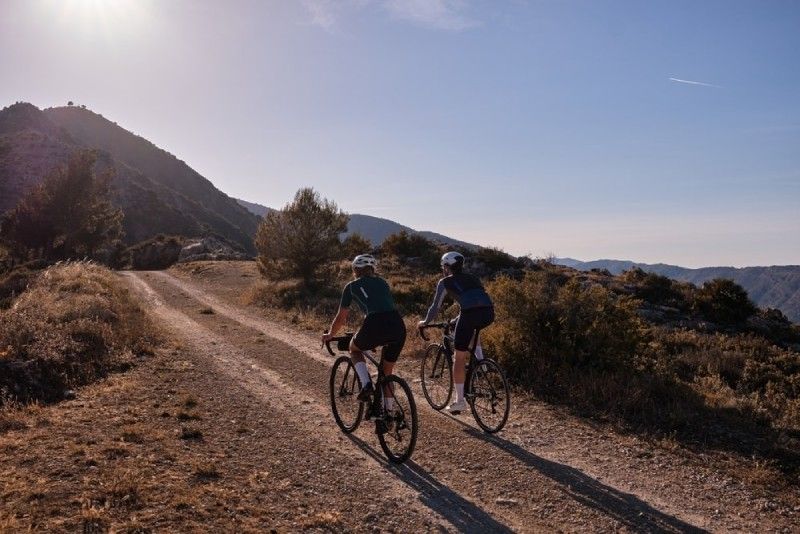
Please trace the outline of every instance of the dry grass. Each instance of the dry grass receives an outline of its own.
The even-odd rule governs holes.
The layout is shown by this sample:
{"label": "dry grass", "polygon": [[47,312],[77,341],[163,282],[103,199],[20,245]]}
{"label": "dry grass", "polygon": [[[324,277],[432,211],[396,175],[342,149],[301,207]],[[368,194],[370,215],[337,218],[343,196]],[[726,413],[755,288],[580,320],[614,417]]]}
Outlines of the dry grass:
{"label": "dry grass", "polygon": [[40,273],[27,290],[18,297],[9,310],[0,312],[0,344],[3,356],[0,362],[0,396],[27,402],[37,399],[47,401],[59,400],[71,389],[106,375],[109,371],[126,369],[135,362],[136,357],[150,353],[158,337],[155,328],[121,280],[111,271],[91,263],[74,262],[53,266]]}

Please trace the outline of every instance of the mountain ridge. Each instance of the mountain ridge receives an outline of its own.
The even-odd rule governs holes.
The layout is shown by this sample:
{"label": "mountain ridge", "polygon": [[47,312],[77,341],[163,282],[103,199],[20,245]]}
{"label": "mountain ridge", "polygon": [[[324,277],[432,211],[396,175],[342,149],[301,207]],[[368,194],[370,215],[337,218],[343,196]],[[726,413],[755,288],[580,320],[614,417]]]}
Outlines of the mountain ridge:
{"label": "mountain ridge", "polygon": [[745,288],[753,301],[759,306],[779,309],[793,322],[800,323],[800,265],[786,265],[735,267],[726,266],[691,268],[661,263],[650,264],[625,260],[603,260],[584,261],[568,258],[556,258],[555,263],[580,270],[605,269],[615,275],[632,268],[639,268],[644,271],[699,285],[715,278],[728,278]]}

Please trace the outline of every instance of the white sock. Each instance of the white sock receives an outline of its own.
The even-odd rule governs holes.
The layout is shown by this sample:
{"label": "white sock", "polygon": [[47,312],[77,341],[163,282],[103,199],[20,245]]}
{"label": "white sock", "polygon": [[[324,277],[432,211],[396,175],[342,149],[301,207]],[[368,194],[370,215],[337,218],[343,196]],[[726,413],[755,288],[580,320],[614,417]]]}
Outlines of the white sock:
{"label": "white sock", "polygon": [[384,407],[387,411],[391,411],[393,410],[395,405],[395,401],[394,397],[384,397]]}
{"label": "white sock", "polygon": [[359,377],[362,388],[363,387],[372,382],[365,362],[358,362],[354,365],[357,373]]}
{"label": "white sock", "polygon": [[480,361],[484,359],[484,357],[481,344],[479,342],[476,347],[474,352],[476,359]]}
{"label": "white sock", "polygon": [[455,383],[455,387],[457,396],[456,398],[457,402],[460,402],[464,400],[464,384]]}

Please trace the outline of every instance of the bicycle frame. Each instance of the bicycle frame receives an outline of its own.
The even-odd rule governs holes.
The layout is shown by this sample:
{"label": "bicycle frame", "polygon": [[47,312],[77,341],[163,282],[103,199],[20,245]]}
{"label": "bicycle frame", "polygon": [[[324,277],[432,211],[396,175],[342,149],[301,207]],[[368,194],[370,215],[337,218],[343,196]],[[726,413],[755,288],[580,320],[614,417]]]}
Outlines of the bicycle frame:
{"label": "bicycle frame", "polygon": [[[424,330],[428,328],[439,328],[443,329],[443,338],[442,345],[445,349],[448,360],[448,365],[452,367],[455,350],[454,345],[454,338],[453,327],[449,321],[448,322],[432,323],[419,328],[419,332],[424,341],[428,341],[428,339],[424,334]],[[477,329],[472,344],[467,351],[469,356],[466,365],[465,383],[469,383],[469,378],[471,374],[473,366],[473,361],[476,361],[475,351],[479,342],[480,329]]]}
{"label": "bicycle frame", "polygon": [[[372,405],[374,411],[378,414],[383,410],[383,395],[384,397],[383,387],[386,377],[383,371],[383,361],[382,356],[379,361],[372,350],[364,350],[360,353],[367,358],[376,368],[378,373],[375,385],[375,392]],[[343,336],[334,337],[325,344],[326,350],[333,356],[337,355],[330,346],[330,342],[344,342],[349,343],[354,334],[348,332]]]}

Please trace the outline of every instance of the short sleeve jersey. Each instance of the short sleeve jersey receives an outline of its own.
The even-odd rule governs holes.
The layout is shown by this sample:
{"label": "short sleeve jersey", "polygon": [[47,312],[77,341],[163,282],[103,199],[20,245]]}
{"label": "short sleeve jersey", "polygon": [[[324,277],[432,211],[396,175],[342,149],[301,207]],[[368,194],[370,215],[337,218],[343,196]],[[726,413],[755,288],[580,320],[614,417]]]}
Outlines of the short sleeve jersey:
{"label": "short sleeve jersey", "polygon": [[352,281],[346,285],[343,291],[340,304],[340,308],[348,308],[354,300],[358,306],[365,315],[396,310],[388,283],[383,278],[376,276],[363,276]]}

